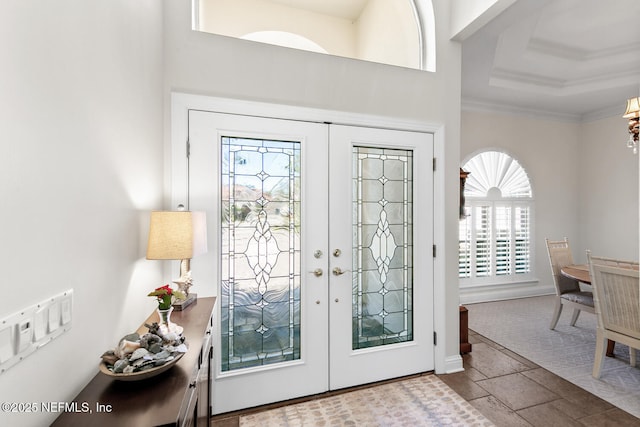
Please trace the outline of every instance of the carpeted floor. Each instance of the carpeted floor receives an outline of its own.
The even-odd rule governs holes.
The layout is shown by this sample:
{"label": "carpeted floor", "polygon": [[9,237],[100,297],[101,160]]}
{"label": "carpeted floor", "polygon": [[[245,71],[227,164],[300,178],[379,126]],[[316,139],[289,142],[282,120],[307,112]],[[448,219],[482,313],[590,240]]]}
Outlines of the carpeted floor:
{"label": "carpeted floor", "polygon": [[640,418],[640,367],[630,367],[628,347],[616,343],[615,358],[605,358],[601,378],[596,380],[591,375],[594,360],[596,319],[594,315],[582,312],[575,327],[568,326],[572,310],[564,310],[555,330],[549,330],[554,304],[552,295],[503,301],[465,305],[469,311],[469,328],[522,356],[563,378],[635,416]]}
{"label": "carpeted floor", "polygon": [[401,381],[393,382],[300,403],[240,417],[240,427],[267,426],[406,426],[492,426],[494,425],[435,375],[424,375]]}

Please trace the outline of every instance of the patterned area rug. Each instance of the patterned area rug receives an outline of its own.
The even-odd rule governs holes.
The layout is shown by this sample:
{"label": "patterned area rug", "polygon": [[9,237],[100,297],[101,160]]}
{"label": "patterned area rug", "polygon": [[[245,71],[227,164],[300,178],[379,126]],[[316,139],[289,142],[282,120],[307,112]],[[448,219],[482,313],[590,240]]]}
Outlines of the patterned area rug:
{"label": "patterned area rug", "polygon": [[595,316],[588,313],[581,313],[575,327],[569,326],[572,310],[564,308],[555,330],[549,330],[549,324],[553,313],[554,303],[553,296],[536,297],[465,305],[469,311],[469,328],[578,386],[635,416],[640,418],[640,364],[636,367],[630,367],[628,347],[617,343],[614,350],[615,358],[605,357],[600,380],[591,376],[594,359],[597,321]]}
{"label": "patterned area rug", "polygon": [[409,426],[493,426],[493,424],[444,383],[434,375],[425,375],[409,379],[366,388],[337,395],[313,400],[240,417],[240,427],[267,426]]}

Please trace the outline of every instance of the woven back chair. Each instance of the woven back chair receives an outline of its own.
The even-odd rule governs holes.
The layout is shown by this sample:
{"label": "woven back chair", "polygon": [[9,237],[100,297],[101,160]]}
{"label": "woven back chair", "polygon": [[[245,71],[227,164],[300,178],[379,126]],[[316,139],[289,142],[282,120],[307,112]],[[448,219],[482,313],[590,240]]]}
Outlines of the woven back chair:
{"label": "woven back chair", "polygon": [[574,327],[581,311],[585,311],[589,313],[595,314],[595,311],[592,292],[581,290],[580,286],[578,281],[564,276],[560,273],[562,268],[574,263],[568,239],[566,237],[562,240],[556,242],[545,238],[556,293],[554,313],[550,325],[550,329],[555,329],[564,305],[573,309],[570,325]]}
{"label": "woven back chair", "polygon": [[600,377],[605,352],[606,340],[612,340],[629,346],[631,367],[636,365],[636,349],[640,348],[640,278],[637,262],[622,261],[613,259],[593,256],[587,250],[587,254],[594,293],[595,308],[598,322],[596,348],[592,375],[596,378]]}

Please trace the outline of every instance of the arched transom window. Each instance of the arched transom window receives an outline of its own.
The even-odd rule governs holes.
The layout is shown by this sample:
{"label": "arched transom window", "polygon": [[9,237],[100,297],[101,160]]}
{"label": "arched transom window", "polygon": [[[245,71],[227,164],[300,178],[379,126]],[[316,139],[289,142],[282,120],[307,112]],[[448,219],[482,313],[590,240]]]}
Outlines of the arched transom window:
{"label": "arched transom window", "polygon": [[532,274],[532,263],[533,245],[532,236],[533,214],[533,195],[529,178],[524,169],[514,158],[502,152],[496,151],[485,151],[475,156],[463,165],[463,169],[469,173],[466,181],[464,194],[466,202],[463,217],[460,221],[459,232],[459,275],[462,286],[468,285],[513,282],[523,279]]}

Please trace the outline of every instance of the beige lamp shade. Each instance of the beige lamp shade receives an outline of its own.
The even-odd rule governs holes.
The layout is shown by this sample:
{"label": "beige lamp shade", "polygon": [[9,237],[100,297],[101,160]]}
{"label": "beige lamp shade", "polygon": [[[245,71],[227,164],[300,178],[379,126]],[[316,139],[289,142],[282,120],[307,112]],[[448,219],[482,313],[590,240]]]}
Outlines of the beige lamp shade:
{"label": "beige lamp shade", "polygon": [[206,219],[204,212],[179,211],[153,211],[151,215],[148,244],[146,258],[152,260],[177,260],[190,259],[207,252]]}
{"label": "beige lamp shade", "polygon": [[622,118],[632,119],[630,118],[636,118],[640,117],[640,97],[634,97],[636,98],[631,98],[627,100],[627,105],[625,113]]}

